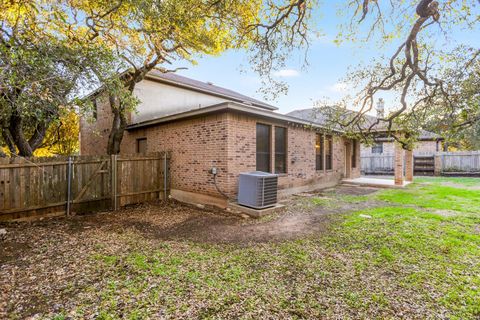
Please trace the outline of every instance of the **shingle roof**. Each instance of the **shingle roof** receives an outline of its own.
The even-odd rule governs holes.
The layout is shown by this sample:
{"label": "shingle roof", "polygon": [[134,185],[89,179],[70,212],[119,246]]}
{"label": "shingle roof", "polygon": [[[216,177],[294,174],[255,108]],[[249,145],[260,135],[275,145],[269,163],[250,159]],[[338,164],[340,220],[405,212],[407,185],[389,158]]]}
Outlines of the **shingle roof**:
{"label": "shingle roof", "polygon": [[[128,125],[126,130],[134,130],[156,125],[204,115],[219,112],[228,111],[242,113],[257,117],[259,119],[266,119],[280,121],[289,124],[295,124],[307,127],[313,127],[317,129],[323,130],[327,129],[320,125],[282,114],[261,108],[236,102],[227,101],[197,109],[187,111],[180,113],[170,115]],[[336,131],[334,132],[341,133],[340,131]]]}
{"label": "shingle roof", "polygon": [[269,104],[234,91],[232,90],[217,86],[213,84],[196,80],[173,73],[164,73],[154,70],[147,75],[148,78],[190,89],[224,97],[232,101],[251,105],[271,110],[277,110],[278,108]]}
{"label": "shingle roof", "polygon": [[326,115],[319,112],[314,108],[309,108],[305,109],[295,110],[288,113],[286,115],[290,116],[307,121],[324,125],[327,123],[327,119]]}
{"label": "shingle roof", "polygon": [[[314,108],[307,108],[305,109],[295,110],[286,114],[286,115],[307,121],[310,121],[319,125],[326,126],[328,119],[326,114],[322,114],[318,109]],[[435,133],[428,131],[424,130],[420,130],[419,140],[434,140],[441,139],[441,136]],[[366,122],[372,122],[378,119],[374,116],[369,115],[365,115]],[[350,111],[353,113],[355,111]]]}

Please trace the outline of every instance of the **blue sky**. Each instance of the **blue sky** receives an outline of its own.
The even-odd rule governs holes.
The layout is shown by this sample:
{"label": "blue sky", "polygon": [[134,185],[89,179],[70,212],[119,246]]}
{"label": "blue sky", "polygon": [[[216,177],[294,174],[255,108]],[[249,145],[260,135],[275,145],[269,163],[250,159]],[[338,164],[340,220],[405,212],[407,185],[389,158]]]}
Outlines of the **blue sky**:
{"label": "blue sky", "polygon": [[[344,43],[338,46],[332,42],[338,31],[338,24],[340,20],[337,15],[337,5],[335,1],[328,1],[320,5],[321,11],[317,10],[314,15],[320,31],[326,35],[313,41],[308,52],[308,60],[309,64],[306,69],[301,69],[304,55],[300,52],[293,54],[286,68],[278,76],[289,84],[288,94],[280,96],[275,100],[266,101],[278,107],[280,113],[286,113],[293,110],[312,106],[315,101],[326,98],[332,101],[338,100],[350,90],[341,81],[350,68],[360,63],[368,63],[373,57],[377,57],[383,54],[391,55],[402,40],[395,41],[388,48],[380,49],[374,45],[362,46],[350,43]],[[261,94],[257,92],[261,85],[259,77],[248,70],[248,61],[245,52],[229,51],[218,57],[205,57],[198,60],[198,65],[179,65],[189,69],[177,71],[178,73],[205,82],[209,81],[219,86],[225,87],[259,99],[264,100]],[[388,94],[384,96],[387,109],[395,103]],[[470,35],[459,32],[461,40],[466,39],[480,43]],[[451,40],[439,35],[439,42],[451,43]]]}

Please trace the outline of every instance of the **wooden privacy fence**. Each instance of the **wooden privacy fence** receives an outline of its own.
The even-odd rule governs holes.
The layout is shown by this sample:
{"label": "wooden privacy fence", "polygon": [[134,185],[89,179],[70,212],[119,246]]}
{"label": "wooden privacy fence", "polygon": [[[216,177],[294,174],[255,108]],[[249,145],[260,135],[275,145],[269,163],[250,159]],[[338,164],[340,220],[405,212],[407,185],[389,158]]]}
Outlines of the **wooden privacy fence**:
{"label": "wooden privacy fence", "polygon": [[[451,175],[458,175],[469,174],[480,175],[480,151],[468,151],[464,152],[446,152],[424,153],[414,153],[414,170],[415,174],[428,175],[438,174]],[[376,155],[361,155],[361,170],[363,174],[393,174],[394,168],[394,155],[390,154],[380,154]]]}
{"label": "wooden privacy fence", "polygon": [[449,173],[455,172],[468,173],[480,173],[480,151],[471,151],[467,152],[443,152],[436,154],[441,158],[442,172]]}
{"label": "wooden privacy fence", "polygon": [[12,158],[0,159],[0,221],[26,218],[34,216],[43,216],[80,213],[110,209],[116,209],[125,205],[167,198],[170,184],[169,169],[170,156],[166,153],[155,153],[146,155],[83,156],[44,158]]}
{"label": "wooden privacy fence", "polygon": [[435,171],[435,159],[433,155],[424,155],[420,156],[418,155],[414,155],[413,165],[414,175],[421,175],[430,176],[434,175]]}
{"label": "wooden privacy fence", "polygon": [[394,155],[370,155],[368,156],[361,156],[361,172],[364,174],[393,174],[394,170]]}

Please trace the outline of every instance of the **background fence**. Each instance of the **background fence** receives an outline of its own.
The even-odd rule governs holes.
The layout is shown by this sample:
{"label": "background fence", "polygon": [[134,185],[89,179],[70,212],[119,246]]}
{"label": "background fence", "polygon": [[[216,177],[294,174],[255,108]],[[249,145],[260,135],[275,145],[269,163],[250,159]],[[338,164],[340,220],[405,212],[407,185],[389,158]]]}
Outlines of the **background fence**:
{"label": "background fence", "polygon": [[0,221],[40,216],[80,213],[108,209],[113,209],[130,204],[140,203],[157,199],[165,199],[168,195],[170,183],[169,174],[169,155],[165,153],[156,153],[148,155],[106,156],[86,156],[43,158],[10,158],[0,159]]}
{"label": "background fence", "polygon": [[361,172],[365,174],[393,174],[394,170],[394,155],[377,155],[361,156]]}
{"label": "background fence", "polygon": [[[423,152],[414,154],[414,166],[415,174],[426,174],[431,175],[436,174],[455,175],[480,175],[480,151],[468,151],[466,152],[443,152],[427,153]],[[376,155],[361,155],[361,170],[363,174],[384,174],[389,175],[394,173],[394,155],[390,154],[378,154]]]}
{"label": "background fence", "polygon": [[442,171],[447,173],[452,172],[478,173],[480,173],[480,151],[472,151],[468,152],[445,152],[437,154],[441,157]]}

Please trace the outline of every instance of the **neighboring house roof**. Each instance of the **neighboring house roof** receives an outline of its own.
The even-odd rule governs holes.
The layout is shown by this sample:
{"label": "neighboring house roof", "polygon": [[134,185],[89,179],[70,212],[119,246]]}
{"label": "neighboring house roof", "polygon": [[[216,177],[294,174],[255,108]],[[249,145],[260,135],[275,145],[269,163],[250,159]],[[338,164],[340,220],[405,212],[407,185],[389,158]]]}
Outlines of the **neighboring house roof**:
{"label": "neighboring house roof", "polygon": [[235,102],[246,104],[250,104],[254,106],[271,110],[278,110],[278,108],[276,107],[261,101],[239,93],[232,90],[217,86],[207,82],[203,82],[179,75],[175,73],[164,73],[154,70],[147,74],[146,78],[148,79],[170,84],[180,87],[214,95],[226,98]]}
{"label": "neighboring house roof", "polygon": [[420,137],[418,137],[422,140],[438,140],[443,139],[441,136],[435,133],[428,131],[424,130],[420,130]]}
{"label": "neighboring house roof", "polygon": [[234,102],[225,102],[201,108],[167,116],[129,125],[126,130],[133,130],[180,120],[196,117],[218,112],[230,111],[249,114],[257,117],[260,119],[271,119],[284,122],[288,124],[296,124],[321,129],[325,129],[325,127],[321,125],[313,123],[310,121],[306,121],[290,116],[277,113],[271,111],[245,104]]}
{"label": "neighboring house roof", "polygon": [[[328,119],[326,114],[322,114],[318,109],[314,108],[307,108],[305,109],[295,110],[286,114],[286,115],[304,120],[305,121],[309,121],[326,127]],[[444,139],[439,135],[429,131],[424,130],[420,130],[419,140],[427,141],[430,140],[434,141]],[[365,115],[366,122],[373,123],[377,119],[375,116]],[[381,131],[379,128],[375,131]],[[353,113],[356,111],[350,111]],[[388,138],[384,139],[388,141]]]}
{"label": "neighboring house roof", "polygon": [[286,115],[314,123],[325,125],[327,122],[327,117],[326,115],[319,112],[314,108],[309,108],[305,109],[295,110],[288,113]]}

